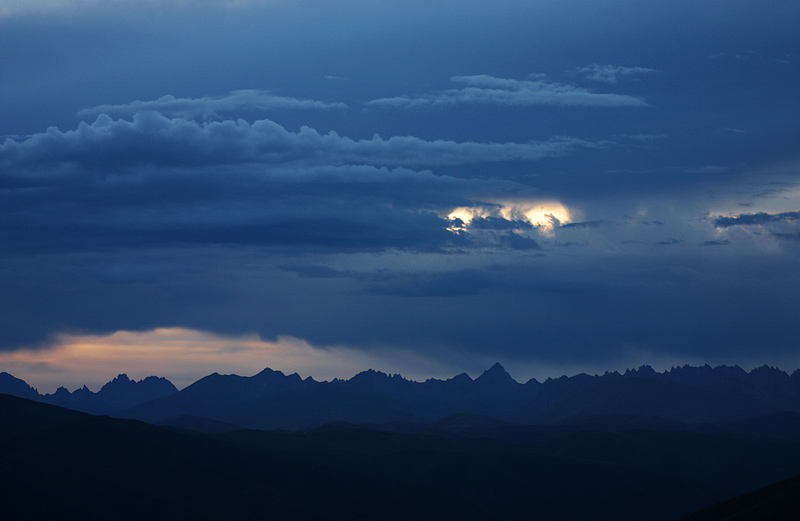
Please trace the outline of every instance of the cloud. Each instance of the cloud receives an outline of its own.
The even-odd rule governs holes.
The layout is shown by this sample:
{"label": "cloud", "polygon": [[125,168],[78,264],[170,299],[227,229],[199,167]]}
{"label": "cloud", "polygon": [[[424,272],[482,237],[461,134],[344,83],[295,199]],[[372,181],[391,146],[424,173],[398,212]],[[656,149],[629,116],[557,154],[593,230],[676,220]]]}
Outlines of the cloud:
{"label": "cloud", "polygon": [[54,165],[100,168],[125,168],[131,165],[151,164],[168,165],[217,165],[255,163],[274,165],[284,164],[323,165],[362,164],[386,166],[416,166],[455,165],[478,162],[515,161],[529,161],[565,155],[581,148],[595,148],[608,144],[567,137],[556,137],[546,141],[523,143],[486,143],[440,140],[428,141],[412,136],[393,136],[385,140],[376,134],[370,139],[354,140],[332,131],[322,135],[313,128],[304,126],[297,132],[291,132],[272,120],[260,120],[250,123],[242,119],[207,122],[198,122],[182,118],[169,118],[157,112],[145,111],[136,113],[131,120],[116,120],[102,114],[91,124],[81,122],[76,130],[64,132],[54,127],[21,140],[7,138],[0,146],[0,163],[9,171],[52,169]]}
{"label": "cloud", "polygon": [[[438,210],[471,203],[470,196],[481,191],[504,190],[503,183],[468,181],[421,172],[365,166],[341,166],[301,170],[267,171],[259,169],[227,170],[143,169],[119,177],[116,172],[105,176],[80,173],[32,188],[9,189],[3,196],[4,207],[0,214],[2,251],[19,254],[28,252],[81,251],[167,245],[233,244],[333,251],[377,251],[389,249],[437,250],[469,241],[448,231],[450,221],[436,214]],[[154,275],[145,271],[108,273],[126,283]]]}
{"label": "cloud", "polygon": [[499,236],[499,243],[515,250],[540,250],[542,249],[536,240],[521,234],[518,234],[510,231]]}
{"label": "cloud", "polygon": [[718,217],[713,220],[713,224],[718,228],[727,229],[738,227],[747,227],[751,237],[757,238],[766,230],[767,236],[778,241],[788,250],[793,251],[795,255],[800,253],[797,249],[796,243],[800,238],[800,211],[788,211],[790,212],[773,213],[761,212]]}
{"label": "cloud", "polygon": [[655,70],[641,67],[630,67],[593,64],[587,67],[580,68],[577,72],[583,74],[588,79],[594,81],[610,84],[617,84],[620,78],[624,77],[629,78],[659,72]]}
{"label": "cloud", "polygon": [[175,116],[185,118],[196,118],[207,119],[220,114],[252,110],[263,111],[287,109],[313,109],[322,110],[333,109],[342,110],[347,108],[346,104],[339,102],[326,102],[273,95],[267,91],[259,90],[235,90],[224,96],[206,96],[199,98],[178,98],[168,95],[153,101],[136,101],[125,104],[105,104],[82,110],[77,114],[81,117],[94,116],[102,114],[130,116],[143,111],[155,111],[165,116]]}
{"label": "cloud", "polygon": [[[6,139],[0,146],[0,187],[5,188],[0,216],[0,251],[13,252],[93,251],[105,248],[227,244],[349,252],[397,250],[438,251],[481,244],[492,248],[537,249],[535,238],[490,233],[479,225],[456,231],[451,213],[457,209],[481,217],[504,218],[483,223],[510,230],[551,230],[555,214],[562,222],[569,216],[563,205],[530,199],[531,189],[511,181],[464,179],[413,170],[400,165],[453,165],[484,161],[532,160],[600,145],[567,137],[536,143],[462,143],[442,140],[428,141],[412,136],[355,140],[334,133],[322,134],[307,126],[293,133],[271,120],[202,122],[145,111],[136,113],[131,120],[114,120],[105,114],[66,133],[56,128],[21,139]],[[109,274],[126,282],[146,281],[153,273],[126,270]]]}
{"label": "cloud", "polygon": [[505,106],[535,106],[539,105],[558,106],[613,107],[644,107],[650,105],[643,100],[633,96],[605,93],[596,93],[583,88],[567,84],[553,83],[542,80],[519,80],[498,78],[486,75],[473,75],[471,76],[457,76],[450,79],[454,82],[464,84],[464,88],[447,90],[442,92],[426,94],[420,97],[402,96],[372,100],[367,105],[406,108],[411,108],[423,106],[448,106],[460,104],[491,104]]}
{"label": "cloud", "polygon": [[597,228],[606,222],[602,220],[593,220],[595,221],[573,222],[574,223],[561,224],[558,228]]}
{"label": "cloud", "polygon": [[766,225],[764,224],[790,222],[800,220],[800,212],[785,212],[773,214],[761,212],[750,214],[742,214],[733,216],[716,218],[713,222],[716,227],[725,228],[735,226]]}

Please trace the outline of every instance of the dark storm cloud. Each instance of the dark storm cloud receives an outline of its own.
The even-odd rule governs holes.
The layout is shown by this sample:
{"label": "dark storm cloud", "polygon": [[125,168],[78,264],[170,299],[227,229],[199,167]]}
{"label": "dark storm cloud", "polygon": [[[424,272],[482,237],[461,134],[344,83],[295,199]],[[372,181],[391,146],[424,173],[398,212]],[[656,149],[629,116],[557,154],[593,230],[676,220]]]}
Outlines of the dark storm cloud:
{"label": "dark storm cloud", "polygon": [[765,230],[771,237],[780,241],[785,241],[796,242],[800,236],[800,212],[796,211],[791,212],[771,213],[761,212],[749,214],[742,214],[726,217],[717,217],[713,222],[716,227],[723,229],[728,229],[740,227],[758,227],[757,229]]}
{"label": "dark storm cloud", "polygon": [[509,230],[532,229],[533,227],[530,222],[518,220],[511,220],[495,217],[488,217],[484,218],[480,217],[475,217],[470,223],[470,228],[474,229],[489,230]]}
{"label": "dark storm cloud", "polygon": [[[405,169],[372,165],[446,164],[517,159],[532,160],[592,144],[563,138],[543,143],[459,143],[451,141],[426,141],[412,136],[353,140],[332,132],[321,134],[307,126],[293,133],[271,120],[200,122],[147,111],[137,112],[131,120],[114,120],[103,114],[92,124],[81,123],[76,130],[63,132],[55,128],[23,139],[7,139],[0,146],[2,198],[3,248],[4,252],[65,251],[114,247],[151,247],[161,244],[233,244],[317,248],[335,251],[377,251],[396,248],[429,251],[471,244],[472,234],[450,232],[451,220],[441,217],[454,208],[478,205],[483,197],[515,197],[531,192],[527,187],[506,181],[461,179]],[[497,247],[535,248],[535,241],[514,236],[490,239]],[[519,222],[514,227],[531,229],[530,224]]]}
{"label": "dark storm cloud", "polygon": [[536,240],[529,237],[517,234],[509,231],[499,236],[499,243],[515,250],[540,250],[542,249]]}
{"label": "dark storm cloud", "polygon": [[[62,250],[109,247],[151,246],[164,243],[203,244],[212,243],[310,246],[346,250],[398,248],[431,249],[465,241],[446,230],[450,222],[437,216],[432,209],[470,203],[467,194],[491,188],[493,183],[480,184],[401,169],[391,170],[366,166],[342,166],[300,170],[221,169],[201,170],[136,168],[123,173],[113,172],[104,176],[76,174],[49,184],[38,181],[36,187],[5,190],[2,194],[3,250],[7,252]],[[416,197],[418,191],[426,192],[424,198]]]}
{"label": "dark storm cloud", "polygon": [[539,105],[562,106],[609,107],[647,107],[648,103],[638,97],[609,93],[596,93],[577,86],[538,80],[521,80],[498,78],[487,75],[473,75],[452,77],[453,82],[464,84],[464,88],[447,90],[442,92],[426,94],[420,97],[402,96],[372,100],[367,105],[407,108],[423,106],[444,106],[460,104],[492,104],[508,106],[534,106]]}
{"label": "dark storm cloud", "polygon": [[769,223],[790,222],[800,220],[800,212],[784,212],[776,214],[771,214],[762,212],[751,214],[742,214],[730,217],[720,217],[714,220],[715,226],[723,228],[735,226],[763,225]]}
{"label": "dark storm cloud", "polygon": [[541,142],[517,143],[499,143],[457,142],[445,140],[428,141],[412,136],[395,136],[385,139],[377,135],[365,140],[354,140],[332,131],[324,134],[305,126],[293,133],[272,120],[260,120],[250,123],[241,119],[207,122],[202,123],[182,118],[169,118],[156,111],[137,112],[131,120],[114,120],[102,114],[91,124],[82,122],[77,129],[64,132],[54,127],[21,140],[7,138],[0,146],[0,163],[12,176],[28,170],[41,171],[56,164],[75,165],[97,168],[122,168],[132,164],[199,165],[241,164],[245,163],[278,164],[294,163],[308,165],[366,164],[391,166],[454,165],[477,162],[514,161],[529,161],[568,154],[580,148],[590,148],[604,145],[574,138],[561,137]]}
{"label": "dark storm cloud", "polygon": [[589,221],[577,222],[562,224],[558,227],[563,228],[596,228],[600,226],[606,222],[599,220],[594,221]]}

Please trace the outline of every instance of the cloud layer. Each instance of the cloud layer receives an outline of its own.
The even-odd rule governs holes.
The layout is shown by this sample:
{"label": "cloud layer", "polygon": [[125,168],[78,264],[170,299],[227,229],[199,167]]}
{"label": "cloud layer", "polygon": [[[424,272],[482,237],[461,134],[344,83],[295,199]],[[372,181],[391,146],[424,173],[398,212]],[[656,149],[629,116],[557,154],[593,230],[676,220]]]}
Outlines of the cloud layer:
{"label": "cloud layer", "polygon": [[590,66],[580,68],[577,72],[583,74],[588,79],[595,81],[614,85],[618,84],[620,78],[633,78],[644,75],[648,75],[657,72],[656,70],[642,67],[630,67],[593,64]]}
{"label": "cloud layer", "polygon": [[461,104],[493,104],[507,106],[533,106],[537,105],[595,107],[647,107],[648,103],[634,96],[606,93],[597,93],[572,85],[548,82],[540,80],[519,80],[498,78],[486,75],[474,75],[472,76],[454,76],[451,81],[465,85],[460,89],[452,89],[437,93],[431,93],[418,97],[402,96],[372,100],[367,105],[407,108],[426,106],[445,106]]}
{"label": "cloud layer", "polygon": [[[531,161],[600,145],[576,139],[559,138],[539,143],[471,143],[403,137],[353,140],[333,132],[322,134],[306,126],[293,133],[271,120],[202,122],[145,111],[136,113],[131,120],[115,120],[105,115],[66,133],[55,128],[23,139],[7,139],[0,147],[4,208],[2,215],[5,251],[38,251],[164,244],[243,244],[273,246],[303,246],[338,251],[399,249],[438,250],[471,244],[480,238],[464,230],[453,231],[449,215],[454,208],[481,205],[480,200],[530,196],[530,188],[508,181],[463,179],[405,168],[418,165],[455,165],[478,162]],[[535,247],[535,241],[514,236],[499,237],[481,232],[490,245],[518,248]]]}
{"label": "cloud layer", "polygon": [[484,143],[441,140],[428,141],[412,136],[393,136],[385,140],[376,134],[370,139],[354,140],[332,132],[321,134],[312,128],[304,126],[297,132],[291,132],[272,120],[260,120],[250,123],[242,119],[207,122],[203,123],[179,117],[171,118],[154,111],[136,112],[131,120],[115,120],[103,114],[90,124],[82,122],[77,129],[64,132],[52,126],[47,132],[33,135],[21,140],[8,138],[0,146],[0,162],[9,173],[17,173],[47,165],[49,169],[57,165],[80,165],[84,167],[121,168],[137,164],[180,165],[211,165],[256,163],[268,165],[297,164],[306,166],[356,164],[405,166],[456,165],[475,162],[528,161],[567,154],[581,148],[599,147],[604,144],[568,137],[561,137],[542,142],[518,143]]}
{"label": "cloud layer", "polygon": [[192,119],[199,118],[205,119],[227,113],[235,113],[245,111],[264,111],[290,109],[339,110],[347,109],[347,105],[340,102],[324,102],[315,100],[301,99],[274,95],[266,91],[252,90],[236,90],[224,96],[206,96],[199,98],[177,98],[171,95],[164,96],[154,101],[135,101],[131,103],[113,105],[105,104],[82,110],[77,114],[83,117],[104,114],[112,115],[131,116],[143,111],[154,111],[166,116],[180,117]]}

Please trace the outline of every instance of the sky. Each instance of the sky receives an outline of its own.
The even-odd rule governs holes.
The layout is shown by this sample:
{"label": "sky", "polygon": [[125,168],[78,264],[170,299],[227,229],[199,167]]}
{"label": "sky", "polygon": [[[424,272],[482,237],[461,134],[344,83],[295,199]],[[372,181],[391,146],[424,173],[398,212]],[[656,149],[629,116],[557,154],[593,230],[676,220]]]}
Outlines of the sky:
{"label": "sky", "polygon": [[321,379],[348,377],[369,367],[418,379],[479,373],[499,360],[518,381],[650,365],[661,370],[683,363],[800,368],[800,4],[791,1],[493,0],[0,0],[0,367],[40,389],[96,387],[125,371],[133,378],[164,375],[181,387],[213,371],[251,375],[266,367]]}

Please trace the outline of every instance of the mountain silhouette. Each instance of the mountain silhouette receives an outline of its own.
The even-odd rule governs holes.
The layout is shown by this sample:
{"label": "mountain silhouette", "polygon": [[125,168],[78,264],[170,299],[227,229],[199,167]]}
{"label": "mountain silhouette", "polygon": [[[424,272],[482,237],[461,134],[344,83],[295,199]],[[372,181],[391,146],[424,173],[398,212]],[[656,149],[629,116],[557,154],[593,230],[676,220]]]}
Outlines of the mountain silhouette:
{"label": "mountain silhouette", "polygon": [[63,387],[59,387],[55,393],[42,395],[23,381],[3,372],[0,376],[0,393],[26,398],[93,414],[110,414],[177,393],[178,389],[165,378],[151,376],[139,381],[131,381],[126,374],[121,374],[106,384],[96,393],[91,391],[85,386],[72,392]]}
{"label": "mountain silhouette", "polygon": [[400,376],[370,370],[357,374],[352,379],[321,382],[268,369],[252,377],[211,375],[175,394],[120,412],[120,416],[155,422],[164,422],[182,416],[195,416],[255,429],[306,429],[332,422],[367,424],[398,422],[428,423],[457,413],[469,413],[517,423],[539,424],[561,422],[574,417],[617,415],[656,418],[652,421],[692,424],[743,419],[785,411],[799,412],[800,378],[775,369],[759,369],[748,373],[737,367],[684,367],[658,374],[646,365],[637,370],[593,376],[584,374],[521,384],[515,381],[500,364],[495,364],[473,381],[466,373],[447,380],[410,381]]}
{"label": "mountain silhouette", "polygon": [[648,366],[595,376],[584,374],[517,383],[498,362],[473,380],[465,373],[446,380],[431,379],[419,382],[373,370],[364,371],[347,380],[319,381],[267,368],[253,376],[210,374],[180,391],[164,378],[149,377],[134,383],[123,373],[94,393],[85,387],[71,392],[63,388],[50,395],[40,395],[24,382],[6,373],[0,374],[0,391],[86,412],[138,419],[153,423],[170,422],[186,417],[253,429],[307,429],[333,422],[360,424],[429,423],[459,413],[489,417],[513,423],[575,425],[599,421],[608,427],[623,418],[626,427],[634,426],[629,418],[638,418],[639,427],[667,428],[667,424],[693,426],[725,421],[729,422],[784,412],[800,413],[800,371],[791,374],[765,366],[747,372],[736,366],[683,366],[659,373]]}
{"label": "mountain silhouette", "polygon": [[8,394],[14,396],[30,399],[37,400],[41,398],[38,392],[24,381],[13,376],[6,372],[0,372],[0,393]]}

